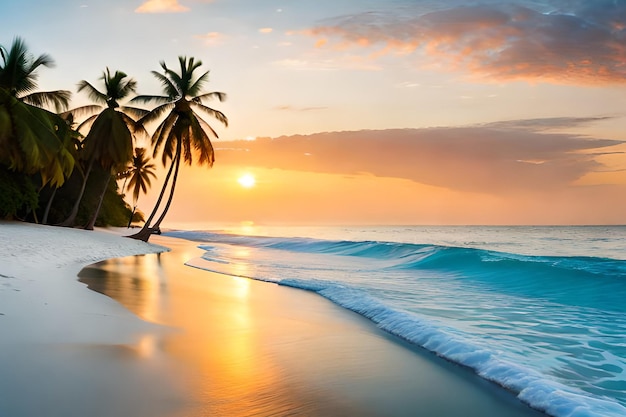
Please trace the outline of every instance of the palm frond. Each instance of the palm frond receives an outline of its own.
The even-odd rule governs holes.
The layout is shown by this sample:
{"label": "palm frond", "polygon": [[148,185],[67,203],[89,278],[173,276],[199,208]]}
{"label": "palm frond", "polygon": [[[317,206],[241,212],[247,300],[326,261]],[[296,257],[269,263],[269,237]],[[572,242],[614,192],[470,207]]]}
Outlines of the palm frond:
{"label": "palm frond", "polygon": [[165,69],[165,75],[155,71],[151,71],[154,77],[163,85],[164,91],[170,99],[175,99],[181,97],[181,91],[176,87],[178,86],[167,77],[169,69]]}
{"label": "palm frond", "polygon": [[134,121],[127,116],[113,108],[106,108],[97,117],[94,121],[89,132],[85,138],[84,143],[84,151],[87,158],[94,156],[103,169],[111,169],[121,165],[125,164],[132,159],[133,151],[133,140],[132,127],[127,126],[127,119],[134,123]]}
{"label": "palm frond", "polygon": [[188,165],[192,165],[193,161],[193,154],[191,144],[191,126],[185,126],[185,127],[180,136],[180,138],[183,150],[183,159]]}
{"label": "palm frond", "polygon": [[217,139],[219,139],[219,137],[216,131],[211,127],[209,123],[204,120],[203,118],[198,115],[196,115],[196,117],[200,123],[204,130],[209,130],[213,136]]}
{"label": "palm frond", "polygon": [[68,110],[59,114],[67,120],[67,115],[71,115],[74,119],[94,115],[92,114],[97,113],[102,110],[102,106],[96,105],[87,105]]}
{"label": "palm frond", "polygon": [[49,107],[51,106],[55,108],[57,112],[61,112],[67,109],[71,96],[71,92],[66,90],[56,90],[58,91],[36,92],[20,97],[20,99],[26,103],[39,107]]}
{"label": "palm frond", "polygon": [[199,95],[193,97],[192,101],[197,103],[202,104],[204,100],[210,100],[214,98],[215,97],[217,97],[220,102],[221,102],[225,101],[227,97],[226,93],[220,92],[211,92]]}
{"label": "palm frond", "polygon": [[36,72],[39,66],[44,66],[49,67],[53,66],[54,62],[50,56],[45,54],[35,58],[30,54],[24,41],[19,37],[15,37],[10,49],[2,48],[2,57],[4,65],[0,69],[0,87],[11,91],[14,96],[21,96],[26,95],[34,91],[37,87],[37,76]]}
{"label": "palm frond", "polygon": [[228,120],[226,116],[220,111],[216,110],[197,102],[193,101],[193,106],[199,108],[199,109],[213,117],[222,123],[226,127],[228,127]]}
{"label": "palm frond", "polygon": [[85,90],[89,98],[93,101],[97,103],[106,104],[107,100],[107,94],[103,93],[98,90],[91,84],[85,80],[81,80],[78,84],[78,92]]}
{"label": "palm frond", "polygon": [[131,94],[131,93],[135,93],[137,88],[137,82],[133,79],[129,79],[124,82],[121,86],[120,91],[120,99],[124,98]]}
{"label": "palm frond", "polygon": [[206,72],[196,79],[196,81],[191,85],[189,87],[187,92],[188,96],[189,96],[193,97],[198,95],[202,90],[203,86],[208,82],[209,74],[210,71],[206,71]]}
{"label": "palm frond", "polygon": [[159,105],[169,103],[173,100],[168,96],[146,95],[139,95],[130,100],[129,103],[151,104],[152,103]]}
{"label": "palm frond", "polygon": [[162,123],[156,129],[152,136],[152,143],[154,150],[153,157],[157,156],[162,146],[163,148],[163,156],[162,160],[164,165],[166,164],[168,158],[171,158],[173,145],[171,135],[172,128],[178,119],[178,115],[171,112]]}
{"label": "palm frond", "polygon": [[135,107],[127,106],[122,106],[121,105],[120,110],[133,117],[136,119],[139,119],[144,116],[148,114],[150,111],[143,109]]}
{"label": "palm frond", "polygon": [[155,108],[151,111],[143,116],[138,122],[144,126],[148,123],[153,122],[158,119],[166,112],[172,110],[175,106],[175,104],[171,102],[166,103],[161,105]]}
{"label": "palm frond", "polygon": [[124,112],[120,111],[119,113],[120,113],[126,124],[131,130],[133,134],[138,134],[142,137],[146,137],[145,138],[149,137],[149,135],[147,131],[143,125],[129,116]]}
{"label": "palm frond", "polygon": [[136,91],[137,83],[134,79],[128,78],[127,74],[119,70],[115,72],[113,76],[111,76],[109,68],[107,66],[106,72],[103,76],[107,89],[107,93],[110,98],[114,100],[119,100],[123,99]]}
{"label": "palm frond", "polygon": [[54,61],[50,55],[46,54],[42,54],[31,62],[30,68],[28,70],[29,73],[33,73],[38,67],[43,66],[50,68],[54,67],[55,65]]}
{"label": "palm frond", "polygon": [[77,126],[76,130],[79,131],[86,127],[90,127],[95,120],[98,116],[98,114],[94,114],[82,122]]}
{"label": "palm frond", "polygon": [[[210,139],[203,128],[202,123],[202,119],[198,118],[194,118],[190,127],[192,132],[192,140],[195,151],[198,156],[198,163],[201,165],[207,164],[210,168],[214,162],[214,149]],[[213,132],[217,136],[217,135]]]}

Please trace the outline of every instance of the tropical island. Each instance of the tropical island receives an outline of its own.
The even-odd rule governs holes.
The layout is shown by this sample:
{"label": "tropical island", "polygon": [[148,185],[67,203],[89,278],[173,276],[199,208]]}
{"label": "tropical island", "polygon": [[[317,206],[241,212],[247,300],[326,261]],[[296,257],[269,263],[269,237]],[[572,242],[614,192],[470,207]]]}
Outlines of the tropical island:
{"label": "tropical island", "polygon": [[[103,86],[95,86],[85,79],[78,82],[77,92],[85,92],[94,104],[69,109],[72,92],[68,90],[37,91],[37,78],[39,69],[54,67],[54,60],[47,54],[33,55],[22,38],[16,36],[10,46],[0,45],[0,218],[71,227],[82,227],[91,231],[96,226],[128,226],[143,222],[143,228],[130,237],[146,241],[159,230],[173,200],[181,162],[211,167],[215,159],[211,139],[219,136],[206,119],[207,115],[227,127],[229,119],[221,112],[203,103],[213,99],[224,100],[227,96],[221,92],[203,92],[210,71],[201,72],[202,62],[192,57],[179,56],[179,70],[169,68],[163,60],[160,64],[161,71],[151,71],[163,87],[162,95],[137,95],[137,82],[122,71],[106,68],[99,80]],[[154,158],[159,158],[167,171],[156,203],[147,218],[137,208],[139,196],[147,191],[156,177]],[[139,140],[150,138],[151,150],[138,146]],[[132,195],[132,206],[124,200],[125,193]],[[134,105],[153,106],[148,110]]]}

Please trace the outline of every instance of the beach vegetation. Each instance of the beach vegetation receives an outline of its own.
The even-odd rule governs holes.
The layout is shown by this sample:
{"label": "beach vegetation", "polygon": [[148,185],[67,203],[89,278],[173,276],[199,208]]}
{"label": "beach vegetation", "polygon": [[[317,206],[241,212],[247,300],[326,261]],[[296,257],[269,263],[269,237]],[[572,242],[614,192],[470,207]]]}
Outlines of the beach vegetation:
{"label": "beach vegetation", "polygon": [[124,188],[132,190],[132,199],[133,203],[132,214],[130,215],[127,227],[129,228],[134,219],[140,193],[146,193],[151,184],[151,178],[156,179],[155,169],[155,165],[151,162],[151,158],[146,153],[146,148],[135,148],[135,152],[131,164],[120,176],[125,177],[125,184]]}
{"label": "beach vegetation", "polygon": [[38,202],[38,197],[36,188],[30,177],[21,173],[10,170],[6,167],[0,166],[0,219],[14,219],[19,218],[36,209]]}
{"label": "beach vegetation", "polygon": [[136,91],[136,81],[120,70],[113,73],[107,68],[100,78],[104,85],[104,92],[100,91],[85,79],[78,83],[78,92],[85,91],[91,100],[97,104],[80,107],[71,111],[75,115],[92,114],[78,126],[78,130],[89,129],[82,143],[81,156],[84,172],[83,182],[68,217],[61,225],[66,226],[74,226],[87,183],[95,164],[108,173],[99,187],[101,191],[85,228],[93,229],[99,214],[110,179],[125,168],[133,156],[134,137],[137,132],[141,133],[143,129],[131,115],[136,117],[146,114],[145,110],[126,106],[122,106],[118,103]]}
{"label": "beach vegetation", "polygon": [[[49,54],[32,55],[21,37],[15,37],[10,47],[0,46],[0,218],[26,219],[72,227],[80,223],[90,230],[96,225],[114,225],[121,226],[143,221],[145,215],[137,209],[139,195],[147,191],[156,176],[152,158],[159,157],[167,170],[159,196],[141,231],[131,237],[147,241],[152,233],[159,230],[173,200],[181,164],[212,166],[215,159],[212,141],[219,136],[207,120],[211,118],[228,127],[228,120],[222,112],[206,105],[209,100],[223,101],[227,95],[221,92],[203,92],[210,72],[201,70],[202,62],[192,57],[178,57],[179,70],[172,69],[161,61],[161,71],[151,71],[163,87],[162,95],[139,95],[127,102],[155,106],[150,110],[120,104],[136,93],[138,83],[123,72],[106,69],[99,79],[104,87],[100,90],[86,80],[78,82],[78,92],[84,92],[94,103],[67,111],[72,93],[67,90],[37,91],[38,70],[55,66]],[[151,149],[138,148],[137,139],[142,136],[151,138]],[[132,207],[124,200],[123,191],[131,191]],[[151,135],[147,134],[146,126],[157,126]],[[125,184],[120,191],[118,182],[123,179]]]}
{"label": "beach vegetation", "polygon": [[24,41],[16,36],[10,47],[0,46],[0,165],[14,171],[30,175],[38,175],[41,186],[49,183],[55,187],[60,187],[73,170],[75,161],[69,138],[70,130],[61,116],[45,109],[52,106],[57,112],[66,110],[72,93],[66,90],[36,92],[38,71],[42,67],[52,67],[55,63],[49,55],[43,54],[36,57],[30,53]]}
{"label": "beach vegetation", "polygon": [[[224,100],[227,96],[221,92],[203,93],[203,89],[209,78],[209,70],[196,77],[195,73],[201,66],[203,62],[192,57],[179,56],[179,73],[168,67],[164,61],[160,63],[162,72],[152,71],[153,75],[160,81],[163,87],[164,95],[141,95],[131,99],[132,103],[152,104],[157,105],[138,121],[142,126],[160,121],[151,138],[154,158],[160,154],[163,165],[169,167],[160,193],[153,209],[141,230],[130,237],[147,241],[152,234],[160,230],[160,225],[169,210],[174,195],[181,162],[191,165],[195,163],[211,167],[214,162],[214,152],[211,137],[218,138],[217,133],[202,116],[209,116],[228,127],[228,119],[223,113],[204,104],[205,102],[213,99]],[[158,218],[154,219],[159,211],[162,210]],[[168,198],[163,202],[166,193]]]}

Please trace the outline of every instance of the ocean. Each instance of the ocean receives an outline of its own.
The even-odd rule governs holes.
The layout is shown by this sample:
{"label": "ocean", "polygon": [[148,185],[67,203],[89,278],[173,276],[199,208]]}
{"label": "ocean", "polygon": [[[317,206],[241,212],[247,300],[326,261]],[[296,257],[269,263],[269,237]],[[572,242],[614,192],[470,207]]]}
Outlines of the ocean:
{"label": "ocean", "polygon": [[472,369],[479,375],[513,392],[524,402],[557,417],[626,416],[626,226],[538,227],[429,227],[255,227],[167,231],[163,235],[196,241],[205,254],[187,262],[188,266],[229,275],[265,281],[315,292],[341,306],[367,317],[384,330],[449,360]]}

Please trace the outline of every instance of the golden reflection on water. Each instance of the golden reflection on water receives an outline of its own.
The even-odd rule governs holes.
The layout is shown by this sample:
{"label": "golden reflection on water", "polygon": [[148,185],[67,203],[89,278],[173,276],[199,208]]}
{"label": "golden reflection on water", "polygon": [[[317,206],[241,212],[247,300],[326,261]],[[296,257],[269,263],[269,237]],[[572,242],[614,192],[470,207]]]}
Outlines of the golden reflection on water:
{"label": "golden reflection on water", "polygon": [[[153,357],[159,348],[188,365],[193,381],[188,388],[201,404],[211,403],[211,412],[220,415],[252,415],[270,405],[274,408],[281,406],[270,400],[277,395],[277,387],[282,384],[278,369],[269,359],[258,355],[264,348],[257,332],[259,326],[250,302],[250,279],[214,275],[185,266],[183,262],[195,255],[186,250],[172,254],[136,256],[105,261],[83,270],[79,279],[94,290],[112,297],[143,319],[172,326],[178,330],[163,335],[144,334],[134,349],[143,357]],[[231,264],[233,275],[247,276],[250,266],[245,262]],[[250,254],[242,250],[237,256],[244,259]],[[220,279],[219,285],[210,285],[216,279]]]}
{"label": "golden reflection on water", "polygon": [[[243,278],[220,275],[188,267],[184,263],[202,254],[192,243],[178,243],[174,238],[163,242],[174,249],[171,253],[131,257],[103,262],[84,269],[78,276],[92,289],[110,296],[144,319],[167,325],[175,331],[146,333],[131,350],[142,358],[156,360],[166,357],[182,365],[163,377],[189,396],[189,403],[179,412],[166,417],[299,415],[308,416],[346,416],[416,415],[413,411],[425,409],[419,415],[460,415],[473,417],[488,415],[527,416],[526,411],[508,408],[497,409],[483,408],[486,400],[491,408],[492,399],[474,401],[479,392],[459,378],[452,378],[431,362],[419,359],[410,351],[390,343],[386,337],[354,325],[354,317],[329,308],[319,297],[300,293],[295,297],[292,289],[272,287]],[[243,276],[254,264],[246,259],[254,254],[242,252],[236,256],[242,261],[230,263],[231,273],[240,272]],[[441,401],[435,399],[442,394],[441,386],[456,394],[455,401],[450,402],[447,393]],[[453,413],[447,413],[448,407],[456,407]]]}
{"label": "golden reflection on water", "polygon": [[136,347],[138,353],[140,357],[145,358],[151,358],[154,356],[157,349],[158,340],[156,335],[152,334],[145,334],[140,337]]}
{"label": "golden reflection on water", "polygon": [[161,322],[160,305],[163,290],[165,290],[167,284],[163,276],[163,271],[158,267],[157,255],[144,255],[107,260],[81,270],[79,275],[80,281],[86,283],[90,289],[108,295],[145,320],[153,322]]}

